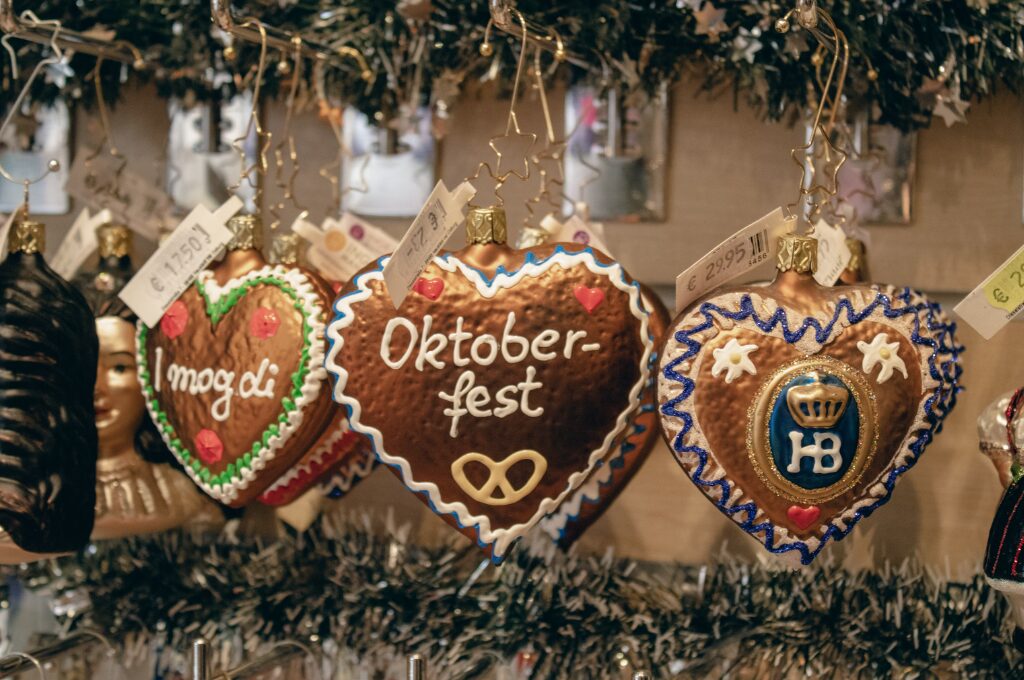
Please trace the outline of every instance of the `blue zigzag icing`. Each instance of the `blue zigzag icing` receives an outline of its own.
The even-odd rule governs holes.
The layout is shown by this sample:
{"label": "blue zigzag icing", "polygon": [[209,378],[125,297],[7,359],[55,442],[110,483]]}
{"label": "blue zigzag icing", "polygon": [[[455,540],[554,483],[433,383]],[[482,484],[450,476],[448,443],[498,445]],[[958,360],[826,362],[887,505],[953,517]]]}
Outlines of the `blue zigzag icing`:
{"label": "blue zigzag icing", "polygon": [[[798,550],[801,564],[809,564],[831,540],[838,541],[848,535],[860,520],[870,515],[889,500],[897,479],[915,463],[935,434],[941,431],[942,421],[955,406],[962,369],[958,360],[964,348],[955,341],[956,324],[946,320],[941,307],[910,288],[894,289],[891,295],[876,287],[876,298],[859,312],[847,298],[838,301],[831,319],[823,325],[819,319],[807,316],[796,329],[791,329],[786,311],[780,307],[766,320],[757,315],[750,293],[743,295],[738,310],[734,312],[710,302],[704,302],[698,310],[705,320],[689,330],[676,331],[672,337],[685,348],[685,352],[665,365],[662,371],[664,379],[681,385],[681,392],[661,406],[661,414],[681,420],[682,426],[670,444],[680,461],[684,454],[696,456],[697,464],[690,477],[700,487],[719,490],[720,497],[715,503],[716,507],[752,536],[763,532],[762,544],[775,555]],[[758,508],[753,501],[729,507],[733,487],[727,479],[710,480],[704,479],[709,453],[701,447],[685,445],[684,440],[693,427],[693,415],[683,406],[693,393],[696,383],[675,369],[682,363],[696,356],[704,345],[694,337],[714,326],[714,317],[736,321],[751,320],[765,335],[780,329],[786,342],[795,343],[811,331],[819,344],[826,342],[844,313],[849,324],[855,324],[869,317],[880,309],[888,319],[913,314],[911,339],[914,344],[930,348],[927,371],[939,384],[925,402],[924,413],[928,427],[915,432],[909,446],[912,455],[908,463],[892,468],[882,481],[886,492],[872,504],[855,510],[844,530],[831,522],[814,550],[799,539],[780,545],[775,544],[775,525],[767,521],[755,523]]]}

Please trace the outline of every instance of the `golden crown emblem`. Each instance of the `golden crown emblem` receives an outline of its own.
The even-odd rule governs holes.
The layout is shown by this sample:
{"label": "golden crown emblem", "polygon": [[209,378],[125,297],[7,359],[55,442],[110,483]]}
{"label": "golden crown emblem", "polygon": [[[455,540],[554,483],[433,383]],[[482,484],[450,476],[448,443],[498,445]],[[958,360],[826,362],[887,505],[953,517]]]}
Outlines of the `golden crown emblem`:
{"label": "golden crown emblem", "polygon": [[843,416],[850,397],[848,390],[842,387],[823,383],[817,372],[807,374],[813,378],[813,382],[793,387],[788,390],[786,398],[789,410],[796,423],[803,427],[820,429],[832,427]]}

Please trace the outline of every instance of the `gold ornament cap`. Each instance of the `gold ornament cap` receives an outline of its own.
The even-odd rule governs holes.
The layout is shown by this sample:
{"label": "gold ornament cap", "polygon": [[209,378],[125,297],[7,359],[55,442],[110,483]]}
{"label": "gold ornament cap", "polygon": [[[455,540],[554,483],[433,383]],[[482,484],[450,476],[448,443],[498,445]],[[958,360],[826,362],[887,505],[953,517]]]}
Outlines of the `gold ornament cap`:
{"label": "gold ornament cap", "polygon": [[97,228],[98,250],[101,258],[115,257],[120,258],[130,255],[132,248],[132,233],[125,225],[116,223],[107,223]]}
{"label": "gold ornament cap", "polygon": [[242,250],[261,250],[263,245],[262,230],[262,220],[257,215],[242,214],[232,217],[227,223],[227,228],[233,233],[233,237],[226,247],[227,251]]}
{"label": "gold ornament cap", "polygon": [[792,271],[811,274],[815,273],[817,269],[817,251],[818,241],[815,237],[793,234],[787,234],[779,239],[779,251],[777,259],[777,267],[780,272]]}
{"label": "gold ornament cap", "polygon": [[866,251],[864,242],[856,238],[846,238],[846,244],[851,254],[851,258],[846,268],[848,271],[857,272],[861,272],[864,266]]}
{"label": "gold ornament cap", "polygon": [[286,234],[275,237],[272,243],[269,258],[270,264],[277,264],[289,266],[294,266],[299,264],[301,243],[298,234]]}
{"label": "gold ornament cap", "polygon": [[19,219],[12,225],[8,243],[8,253],[20,252],[26,254],[33,254],[45,252],[45,224],[27,219]]}
{"label": "gold ornament cap", "polygon": [[503,208],[491,206],[484,208],[471,208],[466,217],[467,244],[472,245],[503,244],[507,243],[507,218]]}

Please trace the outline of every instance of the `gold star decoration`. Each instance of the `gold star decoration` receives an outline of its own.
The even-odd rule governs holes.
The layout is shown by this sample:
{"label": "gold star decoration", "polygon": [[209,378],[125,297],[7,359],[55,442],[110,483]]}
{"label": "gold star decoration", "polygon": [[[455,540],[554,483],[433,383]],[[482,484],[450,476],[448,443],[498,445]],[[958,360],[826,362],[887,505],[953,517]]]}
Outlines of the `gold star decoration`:
{"label": "gold star decoration", "polygon": [[[496,155],[496,179],[500,184],[504,184],[510,176],[515,176],[522,181],[528,180],[530,176],[530,152],[537,139],[537,135],[533,133],[523,133],[520,128],[516,114],[513,110],[510,114],[509,122],[505,134],[489,139],[489,145]],[[515,167],[503,172],[503,164],[507,158],[520,158],[522,171],[517,171]]]}
{"label": "gold star decoration", "polygon": [[839,172],[848,155],[834,144],[819,122],[814,128],[807,144],[793,149],[791,153],[793,160],[802,171],[802,178],[800,192],[802,200],[806,196],[812,205],[812,212],[816,211],[822,202],[837,193]]}
{"label": "gold star decoration", "polygon": [[710,0],[704,2],[700,9],[693,10],[696,23],[696,28],[695,33],[698,35],[708,35],[712,42],[717,41],[719,33],[725,30],[724,21],[726,10],[717,8]]}
{"label": "gold star decoration", "polygon": [[528,201],[528,207],[532,214],[532,207],[544,201],[554,208],[560,208],[561,190],[564,185],[564,154],[568,144],[562,140],[561,142],[550,142],[542,149],[530,157],[530,161],[535,167],[540,180],[537,194]]}

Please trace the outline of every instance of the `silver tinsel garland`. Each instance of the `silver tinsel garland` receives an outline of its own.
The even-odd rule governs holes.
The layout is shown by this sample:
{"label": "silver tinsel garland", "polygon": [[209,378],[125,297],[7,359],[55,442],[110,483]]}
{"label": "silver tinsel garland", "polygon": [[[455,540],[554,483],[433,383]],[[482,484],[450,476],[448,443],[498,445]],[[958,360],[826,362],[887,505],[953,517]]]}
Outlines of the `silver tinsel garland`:
{"label": "silver tinsel garland", "polygon": [[316,636],[334,654],[380,667],[407,653],[428,655],[437,678],[476,678],[528,651],[535,665],[534,678],[618,678],[624,668],[644,668],[661,677],[784,677],[796,668],[812,677],[1022,677],[1024,661],[1009,643],[1012,628],[1001,596],[987,587],[980,576],[968,583],[950,582],[914,564],[856,573],[828,564],[792,571],[779,571],[720,559],[717,565],[641,564],[612,557],[558,553],[550,545],[520,546],[501,568],[485,565],[474,547],[447,545],[427,548],[408,541],[406,531],[363,520],[323,521],[305,534],[271,542],[201,538],[175,533],[97,544],[80,554],[20,568],[11,573],[29,587],[65,602],[85,602],[74,625],[95,626],[121,639],[147,639],[166,649],[186,650],[194,636],[236,641],[250,653],[271,641]]}

